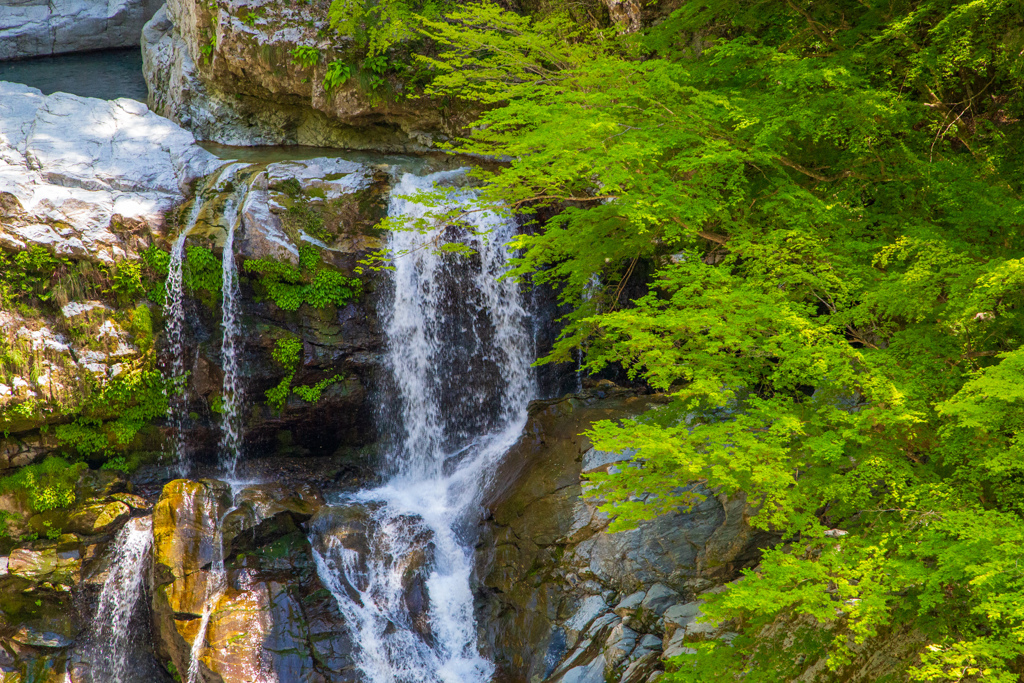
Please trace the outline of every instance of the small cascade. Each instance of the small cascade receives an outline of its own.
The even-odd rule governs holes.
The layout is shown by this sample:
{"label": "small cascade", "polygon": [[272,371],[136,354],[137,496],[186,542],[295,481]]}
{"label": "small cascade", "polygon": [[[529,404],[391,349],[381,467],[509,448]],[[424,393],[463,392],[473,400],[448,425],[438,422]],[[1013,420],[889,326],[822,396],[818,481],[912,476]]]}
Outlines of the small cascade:
{"label": "small cascade", "polygon": [[222,433],[220,444],[222,462],[229,477],[234,477],[242,446],[242,387],[238,354],[241,331],[241,300],[238,275],[234,252],[234,240],[247,187],[244,182],[224,204],[223,218],[227,225],[227,235],[222,254],[222,362],[224,374],[222,394],[223,398]]}
{"label": "small cascade", "polygon": [[[350,548],[343,528],[326,515],[317,521],[311,538],[320,578],[333,594],[358,644],[355,661],[367,680],[376,683],[471,683],[489,680],[494,667],[479,654],[471,588],[472,538],[481,498],[496,465],[518,437],[526,420],[526,407],[535,390],[530,329],[516,282],[499,278],[507,269],[506,243],[514,237],[515,224],[490,212],[469,212],[462,226],[442,226],[427,233],[404,231],[391,233],[388,245],[395,255],[393,294],[383,316],[388,341],[387,360],[400,404],[393,428],[395,445],[388,460],[396,465],[386,485],[346,497],[340,504],[365,510],[365,549]],[[421,177],[406,174],[393,190],[388,214],[418,219],[431,210],[408,197],[458,176],[458,170]],[[459,239],[477,252],[472,258],[440,254],[430,247],[437,240]],[[473,195],[465,191],[454,196],[455,206],[469,206]]]}
{"label": "small cascade", "polygon": [[109,551],[111,566],[100,593],[92,636],[94,665],[92,671],[92,683],[125,683],[136,680],[132,663],[134,641],[132,627],[133,616],[143,592],[143,580],[153,538],[151,517],[141,517],[130,520],[118,533]]}
{"label": "small cascade", "polygon": [[188,411],[187,398],[183,389],[185,369],[185,351],[184,336],[185,324],[183,271],[186,240],[197,222],[203,203],[197,193],[185,226],[172,245],[165,289],[164,313],[166,320],[168,350],[171,360],[171,376],[175,383],[176,392],[169,398],[168,409],[168,418],[173,431],[175,461],[179,476],[187,476],[189,465],[185,452],[184,426]]}

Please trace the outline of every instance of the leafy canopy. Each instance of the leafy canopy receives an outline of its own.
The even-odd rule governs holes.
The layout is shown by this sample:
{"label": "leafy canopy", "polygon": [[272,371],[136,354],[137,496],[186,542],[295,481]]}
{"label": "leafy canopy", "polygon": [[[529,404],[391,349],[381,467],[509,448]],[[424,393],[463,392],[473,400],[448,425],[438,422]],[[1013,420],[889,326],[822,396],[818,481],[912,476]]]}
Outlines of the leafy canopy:
{"label": "leafy canopy", "polygon": [[[468,4],[440,19],[424,18],[422,33],[440,47],[437,56],[422,58],[436,74],[428,94],[481,103],[489,107],[455,148],[508,161],[499,169],[479,170],[485,200],[518,211],[555,213],[542,228],[519,238],[516,276],[555,286],[573,311],[548,361],[567,361],[584,348],[589,371],[616,364],[675,400],[635,420],[597,425],[591,437],[601,450],[638,449],[633,465],[592,479],[618,529],[694,501],[693,480],[725,493],[747,492],[756,524],[790,541],[766,553],[760,569],[708,605],[713,617],[736,619],[744,635],[728,648],[709,645],[679,664],[676,681],[778,681],[770,643],[751,638],[772,621],[808,619],[833,631],[823,642],[796,639],[835,671],[851,664],[855,648],[893,630],[914,630],[926,643],[904,675],[927,681],[1017,681],[1024,670],[1024,519],[1024,317],[1024,201],[1024,4],[1009,0],[824,0],[813,4],[751,0],[685,2],[670,17],[638,36],[584,26],[557,12],[527,18],[488,4]],[[639,272],[652,273],[643,296],[630,301],[622,293]],[[849,532],[838,538],[824,536],[831,527]]]}

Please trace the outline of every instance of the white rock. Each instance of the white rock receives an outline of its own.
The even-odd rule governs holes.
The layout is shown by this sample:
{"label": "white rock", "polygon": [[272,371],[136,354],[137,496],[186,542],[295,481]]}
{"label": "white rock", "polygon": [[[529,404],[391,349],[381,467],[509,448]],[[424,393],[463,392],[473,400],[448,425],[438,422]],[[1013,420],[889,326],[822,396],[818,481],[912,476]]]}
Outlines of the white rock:
{"label": "white rock", "polygon": [[138,46],[144,23],[150,19],[162,3],[157,0],[113,0],[101,2],[86,0],[58,0],[46,2],[39,0],[8,0],[0,6],[0,60],[119,47]]}
{"label": "white rock", "polygon": [[61,310],[63,316],[68,319],[73,318],[98,308],[109,309],[103,302],[91,300],[82,302],[70,302],[63,306]]}
{"label": "white rock", "polygon": [[84,257],[109,263],[126,256],[126,247],[110,227],[114,213],[126,219],[139,220],[158,230],[162,225],[162,214],[179,200],[192,181],[215,170],[221,162],[197,145],[192,135],[135,100],[122,99],[110,101],[58,93],[44,97],[39,90],[19,84],[0,82],[0,192],[12,193],[25,211],[10,217],[0,229],[0,243],[16,249],[39,245],[58,255]]}

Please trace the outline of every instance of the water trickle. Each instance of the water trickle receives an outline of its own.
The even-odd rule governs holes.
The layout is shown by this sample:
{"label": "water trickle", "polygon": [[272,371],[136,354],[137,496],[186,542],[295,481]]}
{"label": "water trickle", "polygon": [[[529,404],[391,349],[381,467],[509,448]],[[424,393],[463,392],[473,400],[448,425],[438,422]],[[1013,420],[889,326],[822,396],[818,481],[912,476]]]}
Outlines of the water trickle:
{"label": "water trickle", "polygon": [[195,226],[203,203],[197,193],[185,227],[172,245],[165,288],[164,314],[166,319],[168,351],[171,361],[170,375],[174,382],[175,390],[168,403],[168,419],[172,427],[175,461],[179,476],[186,476],[189,467],[184,436],[184,424],[188,413],[187,398],[184,390],[185,357],[184,330],[185,324],[183,271],[186,239]]}
{"label": "water trickle", "polygon": [[242,205],[248,188],[244,183],[226,200],[223,211],[223,219],[228,227],[227,237],[223,247],[222,262],[222,362],[224,374],[222,393],[223,397],[222,432],[220,443],[223,464],[229,476],[234,476],[242,447],[243,428],[242,421],[242,386],[238,354],[241,331],[241,301],[237,269],[234,253],[234,239]]}
{"label": "water trickle", "polygon": [[224,560],[223,527],[223,517],[217,519],[215,502],[211,497],[207,497],[198,513],[204,524],[208,522],[212,526],[212,530],[216,537],[213,560],[208,571],[204,600],[204,607],[198,631],[191,646],[189,665],[186,675],[186,683],[201,683],[200,668],[200,660],[203,650],[207,645],[206,640],[210,619],[213,611],[223,596],[227,588],[227,574]]}
{"label": "water trickle", "polygon": [[127,683],[132,677],[133,633],[131,629],[132,618],[143,591],[143,579],[152,541],[152,518],[140,517],[129,521],[118,533],[109,551],[111,566],[100,593],[97,610],[93,624],[92,642],[94,646],[94,665],[92,671],[92,683]]}
{"label": "water trickle", "polygon": [[[394,471],[386,485],[347,497],[341,504],[365,509],[365,548],[361,553],[347,545],[346,534],[330,515],[319,518],[312,539],[319,576],[335,597],[357,644],[356,664],[371,683],[471,683],[489,680],[494,666],[479,654],[471,588],[473,530],[481,496],[496,465],[520,434],[535,387],[531,364],[532,338],[517,283],[499,278],[507,269],[506,243],[514,237],[514,223],[493,213],[478,211],[466,214],[460,226],[443,226],[423,234],[416,231],[391,232],[388,246],[396,254],[392,298],[382,314],[388,341],[387,360],[400,404],[395,422]],[[406,174],[393,190],[389,215],[423,218],[429,209],[408,197],[437,183],[453,180],[460,172],[446,172],[423,177]],[[472,258],[441,254],[429,247],[437,239],[458,239],[477,251]],[[453,197],[453,208],[469,207],[472,193],[462,192]]]}

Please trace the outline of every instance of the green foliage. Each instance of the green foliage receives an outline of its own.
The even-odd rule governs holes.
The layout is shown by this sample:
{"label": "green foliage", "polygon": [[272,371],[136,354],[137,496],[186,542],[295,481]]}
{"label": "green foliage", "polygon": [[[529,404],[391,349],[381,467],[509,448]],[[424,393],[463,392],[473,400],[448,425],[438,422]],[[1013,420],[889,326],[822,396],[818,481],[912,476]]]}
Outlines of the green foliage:
{"label": "green foliage", "polygon": [[152,244],[140,254],[144,265],[143,274],[143,280],[146,286],[146,295],[149,300],[159,305],[163,305],[165,294],[165,282],[169,272],[170,253],[161,249],[156,244]]}
{"label": "green foliage", "polygon": [[300,66],[304,68],[310,68],[316,65],[320,60],[321,54],[318,48],[312,46],[298,45],[290,51],[292,58],[292,63]]}
{"label": "green foliage", "polygon": [[188,245],[186,251],[182,273],[184,286],[189,292],[198,297],[208,305],[212,306],[216,303],[220,296],[222,288],[222,265],[210,249],[199,245]]}
{"label": "green foliage", "polygon": [[14,493],[23,496],[33,511],[37,513],[57,509],[70,507],[76,501],[75,488],[81,471],[87,467],[84,463],[72,464],[60,457],[50,456],[42,461],[22,468],[15,473],[0,479],[0,493]]}
{"label": "green foliage", "polygon": [[111,283],[110,291],[114,293],[121,305],[134,300],[147,292],[146,288],[143,283],[143,263],[136,261],[128,261],[124,260],[108,268],[108,277]]}
{"label": "green foliage", "polygon": [[297,386],[293,388],[294,393],[303,400],[310,403],[315,403],[319,401],[323,390],[332,385],[344,379],[343,375],[337,375],[320,380],[315,385],[305,386]]}
{"label": "green foliage", "polygon": [[138,432],[153,419],[165,415],[168,403],[169,380],[165,380],[159,370],[140,367],[125,369],[121,374],[105,383],[99,390],[92,393],[80,408],[78,416],[70,423],[59,425],[55,428],[55,435],[62,446],[84,456],[104,455],[110,457],[127,451]]}
{"label": "green foliage", "polygon": [[362,285],[361,280],[347,277],[323,264],[318,249],[310,245],[303,245],[300,249],[300,265],[296,267],[288,263],[266,259],[245,261],[243,267],[246,272],[260,274],[257,285],[281,310],[296,311],[304,302],[319,309],[330,305],[344,306],[361,295]]}
{"label": "green foliage", "polygon": [[13,254],[0,249],[0,306],[9,306],[17,302],[25,302],[33,298],[43,301],[49,300],[53,293],[49,285],[59,266],[70,266],[70,261],[53,257],[43,247],[33,246]]}
{"label": "green foliage", "polygon": [[[1024,672],[1024,542],[1024,299],[1024,130],[1024,11],[1011,0],[784,3],[714,0],[683,5],[658,26],[633,36],[589,28],[556,13],[536,20],[478,3],[422,23],[422,33],[442,50],[421,60],[437,74],[429,93],[489,106],[456,149],[510,162],[475,174],[485,182],[483,205],[556,213],[543,227],[519,238],[516,276],[554,285],[573,311],[549,361],[565,362],[584,349],[588,371],[615,365],[671,396],[671,403],[631,421],[597,424],[590,437],[603,450],[637,449],[633,465],[591,479],[617,529],[699,500],[695,481],[724,494],[746,491],[756,513],[750,522],[792,541],[765,554],[759,571],[707,604],[715,618],[735,619],[744,633],[731,647],[707,646],[680,661],[667,681],[778,681],[776,644],[755,637],[771,621],[812,621],[831,630],[824,644],[797,638],[787,657],[824,652],[833,671],[853,663],[853,647],[896,629],[916,629],[928,643],[900,674],[920,681],[1017,681]],[[648,293],[630,300],[623,294],[642,283]]]}
{"label": "green foliage", "polygon": [[312,403],[319,401],[323,390],[336,382],[344,379],[343,375],[336,375],[322,380],[311,386],[292,386],[292,382],[301,362],[301,358],[303,345],[301,339],[294,337],[278,339],[272,352],[272,358],[287,371],[287,375],[282,379],[280,383],[265,392],[268,404],[278,410],[282,410],[289,396],[293,392],[305,401]]}
{"label": "green foliage", "polygon": [[348,81],[351,76],[351,69],[350,65],[341,60],[332,60],[327,66],[323,80],[323,86],[326,92],[330,92]]}

